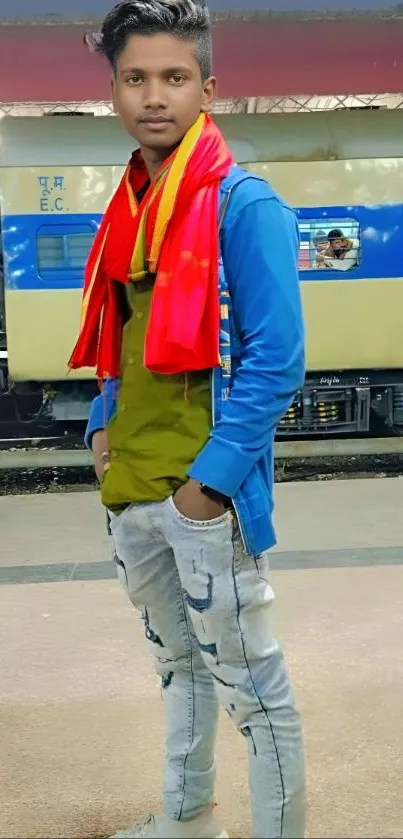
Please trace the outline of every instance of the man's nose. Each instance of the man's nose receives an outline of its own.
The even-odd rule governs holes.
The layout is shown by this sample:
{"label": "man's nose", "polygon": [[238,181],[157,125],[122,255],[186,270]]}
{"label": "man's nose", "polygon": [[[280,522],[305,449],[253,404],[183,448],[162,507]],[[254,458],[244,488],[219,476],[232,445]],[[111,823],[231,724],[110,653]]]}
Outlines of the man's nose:
{"label": "man's nose", "polygon": [[156,111],[160,109],[163,109],[167,107],[165,85],[159,80],[148,80],[148,81],[144,89],[144,104],[147,109]]}

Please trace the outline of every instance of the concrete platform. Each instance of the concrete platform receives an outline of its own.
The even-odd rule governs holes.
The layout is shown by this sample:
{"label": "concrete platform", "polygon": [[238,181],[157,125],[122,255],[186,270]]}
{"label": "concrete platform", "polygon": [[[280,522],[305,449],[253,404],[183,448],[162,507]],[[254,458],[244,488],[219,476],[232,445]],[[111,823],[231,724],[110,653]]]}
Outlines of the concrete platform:
{"label": "concrete platform", "polygon": [[[95,493],[0,498],[1,559],[0,616],[0,838],[105,837],[159,805],[163,736],[161,691],[147,656],[139,620],[109,572],[110,541],[104,531],[104,516]],[[277,593],[276,628],[283,643],[304,719],[309,776],[309,837],[403,837],[403,737],[402,714],[403,680],[403,479],[279,485],[277,489],[279,544],[273,555],[273,585]],[[218,746],[218,796],[221,816],[232,837],[250,836],[244,743],[223,714]],[[96,563],[98,578],[92,576]]]}

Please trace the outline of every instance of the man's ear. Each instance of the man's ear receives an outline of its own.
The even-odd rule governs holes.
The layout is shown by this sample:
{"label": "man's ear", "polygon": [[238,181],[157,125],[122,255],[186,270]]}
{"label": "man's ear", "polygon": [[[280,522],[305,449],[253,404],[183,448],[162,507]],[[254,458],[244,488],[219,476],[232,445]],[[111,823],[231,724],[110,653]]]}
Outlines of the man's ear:
{"label": "man's ear", "polygon": [[206,80],[203,86],[203,92],[201,109],[202,113],[210,113],[213,104],[215,99],[216,93],[216,85],[217,87],[216,78],[213,76]]}

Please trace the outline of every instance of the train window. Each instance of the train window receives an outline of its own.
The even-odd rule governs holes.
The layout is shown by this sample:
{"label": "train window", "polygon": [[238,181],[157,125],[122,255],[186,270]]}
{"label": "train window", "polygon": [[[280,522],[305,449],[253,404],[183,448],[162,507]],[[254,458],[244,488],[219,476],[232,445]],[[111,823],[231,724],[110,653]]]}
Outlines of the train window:
{"label": "train window", "polygon": [[39,275],[45,280],[55,279],[59,276],[64,278],[68,273],[75,276],[84,272],[85,266],[93,241],[95,233],[90,225],[80,225],[72,229],[68,226],[45,226],[39,229],[37,236],[37,263]]}
{"label": "train window", "polygon": [[38,237],[38,246],[37,250],[38,254],[38,265],[39,271],[50,269],[59,268],[64,265],[65,254],[63,237],[54,235],[48,236],[43,235]]}
{"label": "train window", "polygon": [[299,257],[299,270],[318,270],[349,271],[358,267],[360,256],[360,230],[359,223],[354,219],[349,218],[335,219],[299,219],[299,225],[301,242]]}
{"label": "train window", "polygon": [[67,237],[66,248],[69,265],[72,267],[80,268],[84,268],[94,239],[94,234],[83,233],[79,234],[74,234]]}

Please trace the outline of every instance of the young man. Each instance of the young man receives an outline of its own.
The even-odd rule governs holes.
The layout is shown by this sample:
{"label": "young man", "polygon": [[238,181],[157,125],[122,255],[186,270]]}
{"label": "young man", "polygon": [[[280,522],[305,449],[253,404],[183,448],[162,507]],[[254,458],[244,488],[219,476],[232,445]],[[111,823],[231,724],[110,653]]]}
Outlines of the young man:
{"label": "young man", "polygon": [[69,364],[73,367],[93,365],[104,382],[103,394],[93,404],[85,440],[93,448],[103,502],[109,512],[118,573],[134,606],[142,612],[146,635],[163,682],[166,718],[166,752],[163,813],[118,836],[173,837],[227,837],[213,814],[218,697],[245,738],[249,753],[251,801],[254,837],[302,837],[304,833],[304,764],[300,725],[282,654],[270,628],[273,593],[268,583],[268,551],[276,541],[272,524],[273,444],[276,426],[304,379],[303,330],[297,266],[298,230],[295,216],[265,182],[234,166],[226,143],[208,115],[216,87],[211,71],[211,34],[208,10],[194,0],[127,0],[114,8],[103,23],[100,48],[112,65],[114,106],[129,133],[140,144],[106,213],[89,260],[86,275],[81,333]]}
{"label": "young man", "polygon": [[330,268],[341,271],[348,271],[356,267],[358,263],[359,242],[356,240],[348,239],[340,229],[334,229],[329,232],[328,237],[328,245],[326,250],[322,255],[323,263],[322,267]]}

